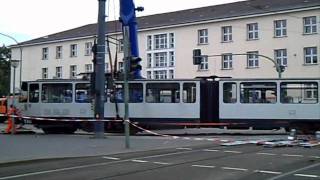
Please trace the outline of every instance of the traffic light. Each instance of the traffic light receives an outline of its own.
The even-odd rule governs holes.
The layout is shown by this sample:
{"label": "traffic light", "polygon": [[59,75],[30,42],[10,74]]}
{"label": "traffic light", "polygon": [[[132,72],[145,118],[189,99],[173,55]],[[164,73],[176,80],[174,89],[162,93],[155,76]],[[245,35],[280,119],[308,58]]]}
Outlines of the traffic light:
{"label": "traffic light", "polygon": [[140,61],[143,60],[139,57],[132,57],[129,63],[129,73],[136,74],[134,73],[142,70],[142,66],[140,65]]}
{"label": "traffic light", "polygon": [[202,49],[194,49],[193,52],[193,64],[196,65],[200,65],[202,61],[201,50]]}
{"label": "traffic light", "polygon": [[279,65],[279,67],[277,69],[278,72],[282,72],[281,73],[285,71],[285,66],[283,65]]}

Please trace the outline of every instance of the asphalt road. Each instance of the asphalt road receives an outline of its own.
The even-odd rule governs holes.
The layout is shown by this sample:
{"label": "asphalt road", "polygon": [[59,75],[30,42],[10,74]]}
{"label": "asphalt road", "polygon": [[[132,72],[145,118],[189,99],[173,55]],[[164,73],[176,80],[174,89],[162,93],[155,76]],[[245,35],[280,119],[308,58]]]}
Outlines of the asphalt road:
{"label": "asphalt road", "polygon": [[271,148],[266,148],[254,145],[245,145],[226,147],[213,144],[207,145],[198,145],[183,147],[116,154],[104,156],[40,160],[2,164],[0,166],[0,180],[7,179],[29,179],[36,180],[44,179],[48,180],[65,179],[97,179],[120,180],[192,180],[221,180],[240,179],[251,180],[274,179],[301,180],[320,179],[320,147],[315,147],[310,149],[299,147]]}

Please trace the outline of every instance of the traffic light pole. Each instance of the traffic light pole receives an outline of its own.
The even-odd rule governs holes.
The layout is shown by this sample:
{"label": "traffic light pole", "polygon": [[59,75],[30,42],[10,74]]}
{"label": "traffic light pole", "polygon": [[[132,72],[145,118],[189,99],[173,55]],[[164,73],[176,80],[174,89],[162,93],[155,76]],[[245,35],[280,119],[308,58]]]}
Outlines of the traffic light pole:
{"label": "traffic light pole", "polygon": [[125,139],[125,146],[126,148],[130,148],[130,137],[129,110],[129,89],[128,78],[128,74],[130,67],[131,54],[129,34],[129,27],[127,26],[123,26],[123,31],[124,55],[124,108],[125,110],[124,115],[124,119]]}
{"label": "traffic light pole", "polygon": [[95,136],[93,137],[98,138],[104,138],[104,121],[103,123],[104,115],[104,111],[105,89],[105,37],[105,8],[106,0],[98,0],[99,4],[98,23],[98,40],[96,50],[97,50],[96,55],[94,72],[95,74],[95,91],[94,89],[95,102],[94,115],[96,120],[94,126]]}

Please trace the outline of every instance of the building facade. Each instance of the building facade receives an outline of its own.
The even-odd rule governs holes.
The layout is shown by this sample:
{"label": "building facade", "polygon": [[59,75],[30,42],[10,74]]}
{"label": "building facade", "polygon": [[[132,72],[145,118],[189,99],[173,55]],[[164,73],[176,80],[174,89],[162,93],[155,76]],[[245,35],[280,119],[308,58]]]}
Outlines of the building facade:
{"label": "building facade", "polygon": [[[148,79],[193,78],[199,76],[226,76],[238,78],[278,78],[274,63],[269,60],[272,59],[284,66],[285,70],[281,76],[285,78],[297,78],[320,77],[319,53],[320,49],[320,2],[316,0],[251,0],[215,6],[206,7],[148,16],[138,18],[138,24],[139,30],[138,34],[139,50],[142,61],[142,75]],[[19,47],[23,49],[21,76],[23,81],[58,78],[76,78],[77,74],[93,71],[91,48],[95,38],[97,24],[88,25],[24,42],[11,48],[13,58],[19,59],[20,51]],[[117,62],[118,69],[122,70],[123,47],[122,43],[121,26],[118,22],[107,22],[106,42],[108,39],[111,54],[106,50],[106,70],[110,71],[115,62],[115,54],[117,54]],[[203,55],[210,55],[210,57],[203,57],[201,65],[193,65],[192,49],[201,49]]]}

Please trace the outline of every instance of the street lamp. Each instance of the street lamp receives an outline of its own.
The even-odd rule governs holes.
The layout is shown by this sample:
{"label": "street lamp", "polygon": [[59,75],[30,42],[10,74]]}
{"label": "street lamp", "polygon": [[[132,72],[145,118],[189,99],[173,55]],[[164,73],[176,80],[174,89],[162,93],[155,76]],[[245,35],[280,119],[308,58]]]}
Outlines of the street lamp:
{"label": "street lamp", "polygon": [[[12,93],[13,91],[13,95],[12,104],[13,108],[15,108],[15,81],[16,75],[15,77],[16,72],[16,68],[19,66],[20,60],[10,60],[10,64],[14,71],[13,72],[13,89]],[[15,117],[13,113],[12,120],[12,129],[11,133],[14,134],[15,134]]]}

